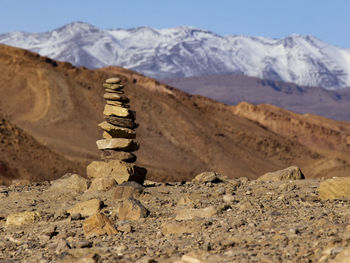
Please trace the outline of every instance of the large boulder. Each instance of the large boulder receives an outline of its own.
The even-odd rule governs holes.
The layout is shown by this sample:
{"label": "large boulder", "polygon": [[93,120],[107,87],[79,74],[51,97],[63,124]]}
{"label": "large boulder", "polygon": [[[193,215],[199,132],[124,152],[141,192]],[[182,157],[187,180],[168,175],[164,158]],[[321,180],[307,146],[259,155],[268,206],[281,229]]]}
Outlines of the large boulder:
{"label": "large boulder", "polygon": [[340,199],[345,198],[349,198],[350,196],[350,177],[338,177],[330,179],[324,181],[320,183],[319,194],[319,198],[323,200]]}
{"label": "large boulder", "polygon": [[91,163],[87,166],[87,176],[90,178],[96,178],[109,176],[113,178],[118,184],[121,184],[128,181],[134,181],[138,182],[142,184],[146,175],[146,171],[138,167],[133,164],[127,163],[117,160],[111,160],[106,162],[102,161],[95,161]]}
{"label": "large boulder", "polygon": [[267,173],[263,175],[256,180],[261,181],[274,181],[293,180],[298,180],[305,179],[305,177],[300,168],[296,166],[292,166],[285,169]]}
{"label": "large boulder", "polygon": [[82,177],[77,174],[67,174],[65,175],[59,179],[52,181],[51,180],[51,185],[50,190],[57,192],[81,193],[87,190],[88,186],[88,180]]}

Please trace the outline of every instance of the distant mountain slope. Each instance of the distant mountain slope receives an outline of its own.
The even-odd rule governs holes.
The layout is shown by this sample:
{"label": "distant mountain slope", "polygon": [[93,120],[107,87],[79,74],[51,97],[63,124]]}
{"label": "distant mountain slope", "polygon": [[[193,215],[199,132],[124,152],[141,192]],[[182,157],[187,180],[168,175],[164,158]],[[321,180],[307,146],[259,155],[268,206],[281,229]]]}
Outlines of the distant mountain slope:
{"label": "distant mountain slope", "polygon": [[299,113],[309,113],[318,115],[337,120],[343,120],[350,121],[350,88],[334,90],[328,90],[318,87],[308,87],[295,84],[278,81],[267,80],[239,75],[212,75],[210,76],[194,77],[163,80],[166,84],[182,90],[188,93],[202,95],[230,105],[235,105],[243,101],[255,104],[270,104]]}
{"label": "distant mountain slope", "polygon": [[[137,131],[137,137],[141,144],[137,162],[149,170],[148,179],[170,181],[189,180],[197,173],[207,170],[213,170],[231,177],[245,176],[255,178],[268,171],[280,169],[293,164],[300,165],[307,177],[324,177],[333,176],[339,169],[332,164],[335,150],[345,173],[350,171],[349,149],[346,141],[341,141],[332,148],[322,147],[317,143],[307,144],[283,132],[279,132],[247,116],[239,114],[236,107],[222,104],[201,96],[193,96],[126,69],[111,67],[94,70],[74,67],[67,63],[58,62],[21,49],[0,45],[0,107],[9,117],[10,121],[22,128],[38,141],[57,153],[78,163],[82,162],[86,164],[99,158],[95,141],[101,138],[102,132],[96,125],[101,122],[104,103],[102,85],[105,79],[112,76],[120,76],[125,86],[126,95],[130,98],[131,107],[137,111],[137,121],[140,125]],[[282,117],[283,122],[279,123],[279,118],[272,118],[270,122],[277,121],[275,125],[281,125],[286,129],[294,123],[283,120],[299,115],[294,113],[281,111]],[[340,129],[340,133],[348,134],[349,123],[332,121],[333,129]],[[323,127],[327,127],[329,120],[324,119],[314,131],[313,136],[322,136]],[[323,140],[336,141],[339,135],[330,133],[328,137],[324,135]],[[303,125],[309,125],[313,117],[305,117]],[[43,154],[36,159],[45,161],[47,157]],[[48,176],[52,175],[48,168]]]}
{"label": "distant mountain slope", "polygon": [[37,181],[55,179],[60,177],[67,172],[75,172],[82,173],[84,168],[80,163],[70,161],[49,149],[48,147],[41,144],[21,129],[17,127],[3,117],[5,116],[0,113],[0,178],[0,184],[7,183],[14,179],[24,179],[30,181]]}
{"label": "distant mountain slope", "polygon": [[29,33],[15,32],[0,35],[0,43],[28,49],[57,60],[70,62],[76,65],[91,68],[97,68],[110,65],[115,65],[134,70],[151,77],[160,79],[219,74],[242,74],[266,79],[279,80],[296,83],[300,85],[319,86],[329,89],[335,89],[350,86],[350,50],[339,48],[323,42],[311,36],[292,35],[283,39],[273,39],[262,37],[228,36],[224,37],[211,32],[189,27],[180,27],[158,30],[147,27],[142,27],[125,30],[121,29],[104,30],[82,22],[75,22],[45,33]]}

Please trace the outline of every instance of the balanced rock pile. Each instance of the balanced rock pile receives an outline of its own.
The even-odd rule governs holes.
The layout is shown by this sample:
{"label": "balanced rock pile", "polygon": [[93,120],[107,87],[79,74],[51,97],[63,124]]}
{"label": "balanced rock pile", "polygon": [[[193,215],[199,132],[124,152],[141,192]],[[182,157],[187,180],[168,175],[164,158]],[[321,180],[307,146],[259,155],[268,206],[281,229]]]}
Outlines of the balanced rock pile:
{"label": "balanced rock pile", "polygon": [[97,141],[96,143],[99,150],[101,150],[101,157],[102,161],[93,161],[87,168],[87,174],[89,178],[111,177],[119,184],[128,181],[135,181],[142,183],[146,174],[146,169],[135,166],[136,156],[132,153],[139,149],[139,143],[135,140],[136,136],[135,128],[138,126],[135,122],[136,113],[130,109],[128,104],[129,100],[124,94],[123,86],[119,78],[109,78],[103,85],[106,92],[103,97],[106,99],[106,104],[103,112],[105,121],[104,121],[97,126],[103,129],[103,139]]}

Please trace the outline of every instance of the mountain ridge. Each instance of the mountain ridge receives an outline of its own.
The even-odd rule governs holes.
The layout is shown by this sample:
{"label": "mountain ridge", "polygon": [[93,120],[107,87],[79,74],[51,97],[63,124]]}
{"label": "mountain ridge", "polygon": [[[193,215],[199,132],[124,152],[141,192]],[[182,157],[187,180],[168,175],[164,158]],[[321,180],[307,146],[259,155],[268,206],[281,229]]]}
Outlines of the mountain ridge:
{"label": "mountain ridge", "polygon": [[96,68],[112,65],[119,66],[134,70],[148,76],[159,79],[220,74],[242,74],[267,79],[278,80],[310,86],[321,86],[328,89],[350,87],[350,50],[336,47],[311,36],[292,35],[283,39],[272,39],[264,37],[246,37],[241,35],[227,36],[221,36],[209,31],[183,26],[167,29],[155,29],[148,27],[141,27],[129,29],[101,29],[83,22],[75,22],[44,33],[28,33],[14,32],[0,35],[0,43],[6,44],[28,49],[57,60],[70,62],[75,65]]}

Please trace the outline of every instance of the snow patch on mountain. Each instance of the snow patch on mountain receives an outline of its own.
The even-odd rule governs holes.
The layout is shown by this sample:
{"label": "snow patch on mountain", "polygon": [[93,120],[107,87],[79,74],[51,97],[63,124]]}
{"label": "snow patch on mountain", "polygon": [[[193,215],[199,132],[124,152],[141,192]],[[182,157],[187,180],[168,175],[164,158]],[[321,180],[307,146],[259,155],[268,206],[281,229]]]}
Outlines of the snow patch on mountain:
{"label": "snow patch on mountain", "polygon": [[228,36],[223,37],[211,32],[190,27],[181,26],[167,29],[155,29],[148,27],[141,27],[129,29],[116,29],[104,30],[82,22],[75,22],[57,29],[43,33],[33,33],[15,32],[0,35],[0,43],[28,49],[57,60],[68,61],[78,66],[85,66],[89,68],[96,68],[111,65],[116,65],[137,71],[148,76],[160,79],[219,74],[242,74],[261,78],[293,82],[300,85],[319,86],[329,89],[335,89],[350,86],[350,50],[341,48],[325,43],[314,37],[308,36],[292,35],[282,39],[273,39],[264,37]]}

